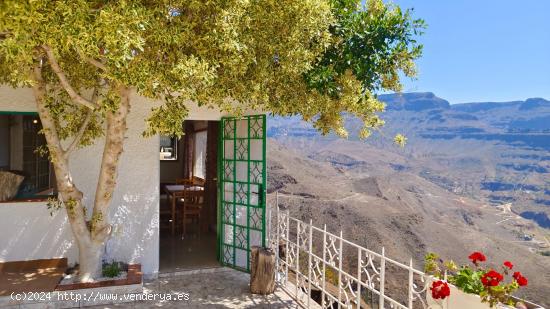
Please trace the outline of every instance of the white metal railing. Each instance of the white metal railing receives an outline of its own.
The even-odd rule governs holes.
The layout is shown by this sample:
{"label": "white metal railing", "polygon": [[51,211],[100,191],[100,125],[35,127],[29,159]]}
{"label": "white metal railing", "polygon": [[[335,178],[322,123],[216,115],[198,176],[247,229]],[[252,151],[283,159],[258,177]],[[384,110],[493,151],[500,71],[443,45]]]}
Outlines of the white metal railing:
{"label": "white metal railing", "polygon": [[394,308],[409,309],[430,307],[426,301],[426,294],[428,290],[429,276],[414,268],[412,258],[407,265],[388,258],[382,248],[380,254],[358,245],[343,238],[342,231],[339,236],[328,232],[325,225],[323,229],[313,226],[312,222],[306,223],[290,216],[288,211],[279,210],[278,195],[276,195],[274,208],[275,214],[269,215],[277,222],[268,221],[269,241],[276,254],[277,284],[288,293],[292,295],[299,304],[308,308],[315,302],[323,308]]}
{"label": "white metal railing", "polygon": [[[429,292],[430,276],[414,268],[412,259],[406,264],[388,258],[383,247],[379,253],[367,249],[343,238],[342,232],[338,235],[328,232],[325,224],[322,229],[314,226],[311,221],[307,223],[290,216],[289,211],[279,210],[279,197],[276,193],[274,204],[268,211],[268,231],[267,240],[276,253],[276,279],[278,286],[291,295],[303,307],[340,308],[366,308],[433,309],[447,307],[441,303],[428,302],[426,297]],[[534,308],[543,308],[528,302]]]}

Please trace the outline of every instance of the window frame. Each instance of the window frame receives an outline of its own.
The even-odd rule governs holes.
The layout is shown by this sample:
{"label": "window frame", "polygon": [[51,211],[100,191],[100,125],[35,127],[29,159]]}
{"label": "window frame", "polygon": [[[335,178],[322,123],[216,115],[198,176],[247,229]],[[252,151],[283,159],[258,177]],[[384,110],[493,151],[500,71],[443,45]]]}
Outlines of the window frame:
{"label": "window frame", "polygon": [[[57,196],[57,191],[55,183],[48,189],[53,189],[53,193],[48,195],[43,195],[35,197],[30,196],[28,197],[21,197],[6,201],[0,201],[0,204],[20,203],[43,202],[48,201],[49,198]],[[39,118],[39,113],[30,111],[16,111],[0,110],[0,116],[20,115],[25,116],[35,116]],[[52,177],[51,171],[49,177]],[[52,164],[50,160],[50,165]]]}

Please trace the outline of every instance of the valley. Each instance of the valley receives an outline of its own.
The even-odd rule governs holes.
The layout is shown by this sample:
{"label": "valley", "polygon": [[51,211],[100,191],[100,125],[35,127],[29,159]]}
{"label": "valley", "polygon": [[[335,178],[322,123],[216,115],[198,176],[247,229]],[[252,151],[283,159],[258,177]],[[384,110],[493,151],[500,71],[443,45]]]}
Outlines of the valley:
{"label": "valley", "polygon": [[[530,279],[529,286],[521,296],[547,306],[550,302],[547,291],[550,287],[550,230],[547,221],[550,215],[550,136],[550,122],[531,122],[531,118],[543,118],[550,114],[550,102],[541,100],[507,103],[488,103],[451,105],[432,94],[405,94],[405,98],[382,97],[388,104],[387,112],[383,114],[387,126],[366,141],[361,141],[352,135],[346,141],[332,136],[322,137],[309,125],[296,118],[273,118],[269,120],[268,193],[279,192],[281,204],[300,220],[312,220],[317,227],[325,224],[333,233],[341,230],[349,240],[377,251],[384,245],[387,254],[403,262],[412,257],[416,265],[421,265],[426,252],[437,252],[444,258],[466,263],[470,252],[478,250],[486,253],[495,268],[504,260],[512,260]],[[409,140],[403,149],[391,143],[394,133],[404,133]],[[346,125],[352,133],[360,124],[349,118]]]}

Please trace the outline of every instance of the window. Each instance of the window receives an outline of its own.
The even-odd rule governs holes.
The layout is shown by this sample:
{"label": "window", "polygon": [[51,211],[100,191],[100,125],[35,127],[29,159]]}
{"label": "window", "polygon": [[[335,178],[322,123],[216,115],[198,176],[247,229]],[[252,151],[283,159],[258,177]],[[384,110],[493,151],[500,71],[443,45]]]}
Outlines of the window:
{"label": "window", "polygon": [[194,153],[194,165],[193,176],[195,176],[204,179],[206,178],[206,158],[207,136],[207,131],[200,131],[195,133],[195,137],[194,142],[195,142]]}
{"label": "window", "polygon": [[43,198],[53,194],[55,190],[55,180],[51,163],[46,156],[41,156],[36,152],[36,148],[47,145],[43,135],[38,133],[42,129],[38,115],[6,114],[0,114],[0,182],[2,185],[0,191],[0,201],[23,200]]}

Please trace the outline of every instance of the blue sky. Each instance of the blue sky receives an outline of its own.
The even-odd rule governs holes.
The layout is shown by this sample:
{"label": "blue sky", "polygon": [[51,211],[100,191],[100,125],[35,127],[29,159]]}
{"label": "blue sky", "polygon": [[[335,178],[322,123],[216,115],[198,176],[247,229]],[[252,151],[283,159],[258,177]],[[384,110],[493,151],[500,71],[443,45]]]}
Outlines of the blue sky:
{"label": "blue sky", "polygon": [[420,39],[424,46],[424,55],[418,62],[419,72],[418,81],[404,80],[404,91],[430,91],[452,103],[523,100],[530,97],[543,97],[550,100],[550,0],[392,0],[403,8],[415,8],[415,16],[425,19],[429,27]]}

